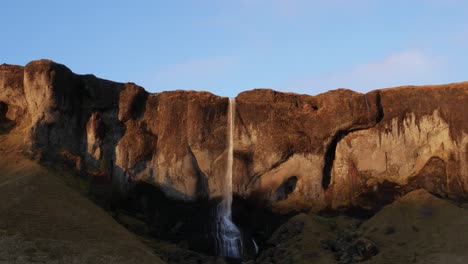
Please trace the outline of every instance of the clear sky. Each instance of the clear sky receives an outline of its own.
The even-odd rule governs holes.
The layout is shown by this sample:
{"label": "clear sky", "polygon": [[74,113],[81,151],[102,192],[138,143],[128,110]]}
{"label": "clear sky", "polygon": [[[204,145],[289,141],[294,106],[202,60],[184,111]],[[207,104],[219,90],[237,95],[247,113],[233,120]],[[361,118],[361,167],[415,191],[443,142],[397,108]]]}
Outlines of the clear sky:
{"label": "clear sky", "polygon": [[254,88],[272,88],[278,90],[314,94],[341,87],[363,92],[378,88],[409,84],[431,84],[463,81],[468,80],[468,1],[458,0],[224,0],[134,0],[130,1],[110,0],[82,0],[76,1],[54,0],[11,0],[0,3],[0,63],[18,64],[23,65],[34,59],[47,58],[66,65],[78,74],[91,73],[99,77],[124,82],[134,82],[153,92],[177,89],[206,90],[222,96],[234,96],[242,91]]}

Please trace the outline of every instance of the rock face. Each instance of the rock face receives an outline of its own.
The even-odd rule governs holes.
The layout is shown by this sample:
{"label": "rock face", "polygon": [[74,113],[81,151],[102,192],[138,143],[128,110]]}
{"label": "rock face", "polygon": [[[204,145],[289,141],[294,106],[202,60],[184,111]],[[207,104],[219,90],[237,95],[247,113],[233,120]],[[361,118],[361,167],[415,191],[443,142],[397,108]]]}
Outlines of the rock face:
{"label": "rock face", "polygon": [[195,92],[179,91],[148,95],[143,89],[130,86],[121,93],[119,105],[119,121],[125,126],[125,133],[116,146],[116,165],[123,170],[123,178],[128,178],[147,181],[158,185],[169,195],[178,199],[193,199],[197,197],[212,195],[220,195],[218,180],[225,177],[213,177],[212,175],[224,176],[225,164],[223,153],[226,146],[226,124],[227,102],[226,98],[218,97],[206,92]]}
{"label": "rock face", "polygon": [[[375,207],[413,189],[420,188],[456,199],[468,199],[467,153],[468,149],[468,121],[465,114],[465,106],[468,101],[468,82],[441,86],[407,87],[378,90],[366,94],[340,89],[314,96],[275,92],[271,90],[258,89],[240,93],[236,99],[233,185],[235,194],[264,202],[278,212],[308,209],[345,208],[352,206]],[[32,61],[25,66],[0,65],[0,123],[15,124],[11,132],[23,137],[30,154],[46,160],[63,159],[70,161],[78,171],[103,175],[124,193],[134,182],[143,181],[158,187],[169,197],[180,200],[215,199],[221,195],[227,157],[227,117],[229,100],[206,92],[176,91],[151,94],[133,83],[122,84],[100,79],[90,75],[76,75],[64,66],[47,60]]]}
{"label": "rock face", "polygon": [[413,87],[404,87],[381,90],[381,101],[384,112],[384,117],[377,125],[369,129],[354,132],[349,134],[341,140],[337,146],[331,186],[330,187],[331,197],[330,201],[333,207],[348,206],[352,204],[363,206],[371,206],[377,201],[388,199],[396,192],[406,192],[410,189],[423,188],[438,195],[458,199],[466,199],[468,188],[468,155],[468,119],[465,113],[468,100],[468,87],[466,83],[441,86]]}
{"label": "rock face", "polygon": [[[375,92],[365,95],[342,89],[314,96],[280,93],[269,90],[255,90],[242,93],[236,98],[238,105],[236,147],[237,158],[235,163],[237,179],[236,186],[242,189],[238,192],[256,196],[274,203],[278,210],[288,210],[288,208],[321,208],[326,207],[324,185],[328,185],[328,180],[332,165],[334,148],[341,137],[351,131],[373,127],[379,120],[381,115],[379,100],[379,92]],[[295,188],[283,188],[292,183],[296,179]]]}

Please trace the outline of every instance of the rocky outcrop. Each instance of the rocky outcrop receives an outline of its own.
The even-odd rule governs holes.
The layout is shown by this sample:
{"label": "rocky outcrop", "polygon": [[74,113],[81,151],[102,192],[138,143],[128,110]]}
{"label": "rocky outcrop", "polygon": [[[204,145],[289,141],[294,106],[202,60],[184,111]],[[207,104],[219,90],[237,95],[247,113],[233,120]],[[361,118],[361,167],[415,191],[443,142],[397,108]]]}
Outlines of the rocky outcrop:
{"label": "rocky outcrop", "polygon": [[352,204],[367,207],[374,207],[383,200],[389,200],[412,189],[423,188],[440,196],[447,196],[454,199],[466,199],[468,192],[468,155],[468,120],[465,113],[466,104],[468,100],[468,83],[462,83],[439,86],[413,87],[403,87],[381,90],[381,101],[384,112],[384,117],[377,125],[372,128],[351,133],[342,139],[337,146],[332,181],[329,189],[331,205],[336,208]]}
{"label": "rocky outcrop", "polygon": [[[380,119],[379,93],[375,92],[366,95],[347,90],[341,89],[314,96],[280,93],[269,90],[255,90],[242,93],[236,98],[238,113],[236,117],[237,123],[236,144],[235,150],[238,157],[235,162],[237,179],[236,186],[244,188],[245,193],[273,202],[276,210],[287,210],[291,208],[325,208],[325,198],[324,185],[328,185],[333,158],[334,149],[339,139],[351,131],[373,127]],[[292,179],[296,179],[295,188],[289,188],[290,196],[283,195],[284,184],[290,185]]]}
{"label": "rocky outcrop", "polygon": [[[224,175],[225,165],[223,153],[226,147],[226,118],[227,102],[226,98],[218,97],[206,92],[179,91],[148,95],[142,90],[135,91],[136,87],[127,87],[121,94],[119,109],[119,119],[125,127],[125,134],[116,146],[116,165],[123,170],[124,177],[151,182],[159,186],[170,196],[180,199],[192,199],[203,196],[215,196],[220,194],[219,185],[223,177],[215,177]],[[143,99],[138,100],[138,96]]]}
{"label": "rocky outcrop", "polygon": [[[363,95],[344,88],[313,96],[258,89],[241,93],[236,98],[233,187],[236,194],[268,205],[280,213],[303,209],[344,208],[352,206],[376,207],[411,189],[421,188],[456,199],[466,199],[468,188],[467,163],[468,123],[464,114],[464,106],[468,100],[468,82],[442,86],[406,87],[378,90]],[[65,159],[81,172],[103,176],[124,193],[134,182],[143,181],[158,187],[169,197],[181,200],[216,199],[221,193],[226,166],[228,98],[219,97],[207,92],[176,91],[151,94],[133,83],[122,84],[100,79],[90,75],[76,75],[64,66],[47,60],[32,61],[27,66],[0,65],[0,114],[14,126],[10,133],[23,137],[30,154],[46,160]]]}
{"label": "rocky outcrop", "polygon": [[2,106],[2,120],[8,119],[17,122],[21,121],[21,120],[26,113],[27,105],[26,99],[24,95],[23,82],[23,78],[24,72],[23,67],[19,66],[1,64],[0,67],[0,103]]}

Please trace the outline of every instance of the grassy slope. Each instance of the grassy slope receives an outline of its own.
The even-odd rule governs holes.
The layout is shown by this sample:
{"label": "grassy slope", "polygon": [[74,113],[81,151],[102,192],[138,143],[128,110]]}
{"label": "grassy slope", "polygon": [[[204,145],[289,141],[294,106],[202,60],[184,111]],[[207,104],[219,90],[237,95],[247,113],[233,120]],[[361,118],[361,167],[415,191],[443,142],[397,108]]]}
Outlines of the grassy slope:
{"label": "grassy slope", "polygon": [[456,206],[447,201],[438,198],[423,190],[415,190],[385,208],[361,226],[360,231],[367,237],[374,241],[380,249],[380,253],[371,259],[368,263],[448,263],[457,264],[468,263],[468,210]]}
{"label": "grassy slope", "polygon": [[351,237],[350,243],[359,238],[367,239],[376,245],[378,249],[378,254],[361,263],[389,264],[400,263],[436,264],[463,264],[468,263],[468,210],[436,197],[423,190],[417,190],[409,193],[393,203],[385,207],[371,218],[363,222],[345,216],[331,217],[322,217],[312,214],[300,214],[292,218],[275,232],[269,242],[272,247],[263,252],[258,260],[258,263],[312,263],[320,264],[337,263],[355,263],[363,260],[351,260],[335,259],[335,253],[325,247],[323,242],[327,240],[337,240],[344,237]]}
{"label": "grassy slope", "polygon": [[38,262],[47,263],[163,263],[152,251],[118,223],[103,210],[69,187],[62,180],[67,175],[61,175],[45,168],[32,161],[22,157],[17,143],[21,138],[15,139],[14,130],[8,137],[4,135],[0,136],[0,263],[34,263]]}

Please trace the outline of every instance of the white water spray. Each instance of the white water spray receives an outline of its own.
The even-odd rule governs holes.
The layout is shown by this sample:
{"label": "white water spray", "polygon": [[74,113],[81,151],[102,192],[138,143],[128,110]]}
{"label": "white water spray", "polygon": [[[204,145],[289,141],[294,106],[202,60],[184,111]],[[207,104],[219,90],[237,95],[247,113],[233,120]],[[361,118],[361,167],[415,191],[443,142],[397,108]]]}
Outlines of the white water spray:
{"label": "white water spray", "polygon": [[232,221],[232,215],[231,211],[232,201],[232,185],[233,151],[234,118],[235,110],[235,99],[231,98],[229,99],[228,134],[228,141],[227,164],[223,193],[223,199],[217,207],[216,226],[216,239],[217,255],[233,258],[241,258],[242,254],[242,241],[240,232],[236,225]]}

